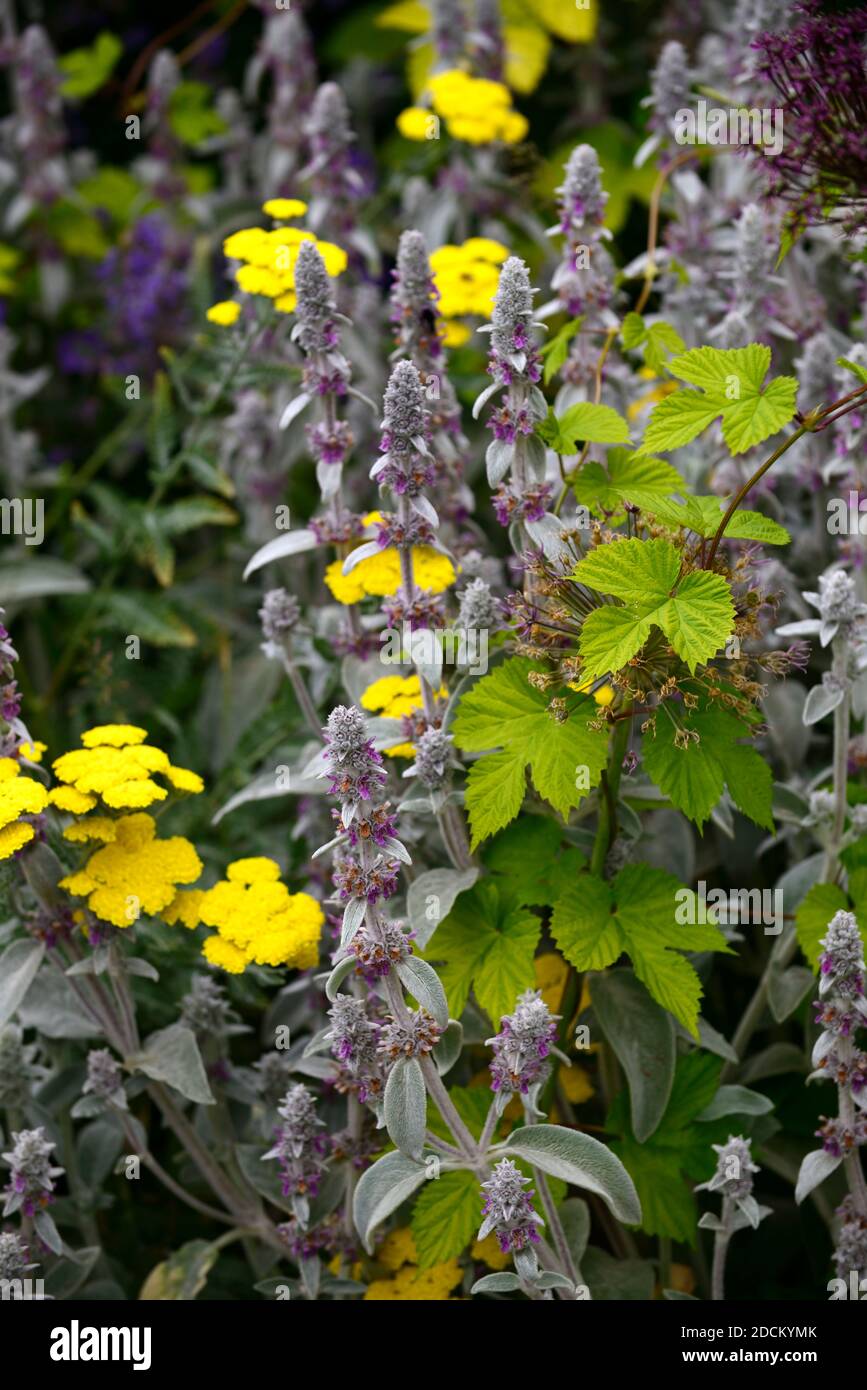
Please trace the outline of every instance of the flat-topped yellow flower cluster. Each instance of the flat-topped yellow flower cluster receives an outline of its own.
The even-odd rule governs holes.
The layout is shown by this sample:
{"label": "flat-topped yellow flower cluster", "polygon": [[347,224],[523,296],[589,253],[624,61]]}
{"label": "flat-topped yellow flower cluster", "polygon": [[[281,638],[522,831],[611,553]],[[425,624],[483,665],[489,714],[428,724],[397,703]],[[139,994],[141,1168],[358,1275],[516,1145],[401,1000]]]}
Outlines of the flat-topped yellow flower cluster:
{"label": "flat-topped yellow flower cluster", "polygon": [[318,961],[318,944],[325,915],[318,901],[305,892],[291,894],[280,880],[280,866],[268,857],[254,857],[235,861],[227,867],[227,877],[208,890],[196,890],[180,893],[163,917],[170,923],[179,922],[190,928],[202,923],[218,930],[204,942],[203,953],[209,962],[231,973],[241,973],[249,963],[274,966],[285,965],[301,969],[316,965]]}
{"label": "flat-topped yellow flower cluster", "polygon": [[[356,603],[369,596],[384,597],[396,594],[401,584],[401,576],[399,554],[395,548],[385,548],[380,553],[362,560],[345,576],[342,571],[343,562],[338,559],[327,566],[324,576],[325,583],[337,601],[345,605]],[[417,587],[431,594],[441,593],[455,581],[456,573],[453,563],[447,556],[430,546],[417,546],[412,549],[413,578]],[[362,518],[364,526],[369,527],[382,519],[381,513],[375,511],[367,514]]]}
{"label": "flat-topped yellow flower cluster", "polygon": [[429,140],[437,134],[431,125],[432,112],[442,119],[450,136],[476,146],[496,142],[513,144],[525,139],[529,124],[524,116],[513,109],[511,93],[505,84],[482,78],[476,78],[461,69],[452,69],[432,75],[425,84],[425,95],[431,106],[417,105],[401,111],[397,121],[399,131],[406,138],[417,141]]}
{"label": "flat-topped yellow flower cluster", "polygon": [[148,731],[133,725],[103,725],[87,731],[80,737],[83,747],[61,755],[52,765],[56,777],[63,785],[48,792],[48,801],[62,811],[79,816],[96,807],[99,801],[110,810],[140,809],[167,798],[169,790],[155,779],[159,777],[169,784],[169,788],[181,792],[200,793],[204,786],[202,779],[190,770],[173,766],[163,750],[145,743]]}
{"label": "flat-topped yellow flower cluster", "polygon": [[8,858],[35,838],[34,826],[22,818],[26,815],[40,814],[48,804],[48,794],[42,784],[22,774],[19,762],[15,758],[5,757],[0,759],[0,860]]}
{"label": "flat-topped yellow flower cluster", "polygon": [[115,819],[93,818],[89,827],[94,838],[108,841],[93,853],[82,870],[61,880],[60,886],[74,896],[85,898],[89,909],[99,918],[121,928],[129,927],[143,914],[159,913],[171,905],[177,894],[177,885],[194,882],[201,874],[203,865],[193,845],[183,837],[157,838],[155,819],[146,813],[137,813]]}
{"label": "flat-topped yellow flower cluster", "polygon": [[[307,210],[307,204],[298,199],[270,199],[263,206],[263,210],[279,223],[271,230],[257,226],[238,230],[223,241],[223,252],[229,260],[240,262],[234,273],[236,283],[242,292],[269,298],[280,313],[292,313],[296,306],[294,274],[300,246],[305,241],[313,241],[321,255],[328,275],[335,278],[345,270],[348,260],[346,252],[334,243],[321,240],[311,231],[281,224],[286,220],[302,216]],[[206,315],[209,321],[220,326],[229,326],[237,320],[241,309],[235,300],[223,300],[212,306]]]}

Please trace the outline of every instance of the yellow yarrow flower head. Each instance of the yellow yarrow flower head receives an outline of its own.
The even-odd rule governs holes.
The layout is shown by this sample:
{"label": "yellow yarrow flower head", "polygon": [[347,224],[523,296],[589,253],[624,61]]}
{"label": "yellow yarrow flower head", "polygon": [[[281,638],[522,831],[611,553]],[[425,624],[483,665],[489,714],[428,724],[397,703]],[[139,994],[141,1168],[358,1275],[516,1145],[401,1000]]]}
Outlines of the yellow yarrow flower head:
{"label": "yellow yarrow flower head", "polygon": [[274,198],[266,201],[262,206],[262,210],[268,215],[277,220],[290,220],[304,215],[308,209],[308,204],[301,199],[281,198]]}
{"label": "yellow yarrow flower head", "polygon": [[454,321],[469,316],[490,318],[499,282],[499,268],[508,257],[508,249],[492,238],[473,237],[460,244],[445,244],[431,254],[430,263],[435,286],[439,296],[439,309],[446,322],[446,346],[458,346],[470,336],[470,330],[465,324]]}
{"label": "yellow yarrow flower head", "polygon": [[[399,555],[396,549],[388,547],[358,563],[347,576],[343,574],[343,561],[333,561],[326,569],[324,577],[327,586],[337,601],[345,605],[356,603],[367,597],[389,597],[397,593],[401,584]],[[454,566],[449,558],[430,546],[417,546],[412,549],[413,578],[417,587],[431,594],[440,594],[455,581],[456,573]],[[365,527],[370,528],[383,520],[381,512],[372,511],[362,518]]]}
{"label": "yellow yarrow flower head", "polygon": [[[241,292],[270,299],[279,313],[291,313],[296,309],[295,274],[300,245],[310,241],[319,251],[328,276],[334,278],[343,273],[348,263],[347,253],[335,243],[319,240],[311,230],[284,225],[286,220],[301,216],[307,211],[307,204],[299,199],[277,198],[267,200],[262,209],[281,224],[270,230],[258,227],[241,229],[223,240],[223,252],[229,260],[241,262],[232,273]],[[224,312],[225,301],[208,311],[209,319],[215,311]],[[215,318],[213,322],[222,322],[223,318]]]}
{"label": "yellow yarrow flower head", "polygon": [[[426,81],[425,96],[437,118],[442,118],[451,137],[476,145],[498,142],[512,144],[525,138],[528,127],[526,119],[513,109],[511,93],[505,84],[484,78],[476,78],[459,68],[435,73]],[[428,107],[418,105],[405,109],[397,118],[399,132],[406,138],[418,141],[436,138],[438,131]]]}
{"label": "yellow yarrow flower head", "polygon": [[207,310],[206,317],[209,322],[222,327],[232,326],[239,319],[241,312],[241,305],[235,300],[223,300],[214,304]]}
{"label": "yellow yarrow flower head", "polygon": [[102,725],[86,731],[80,736],[83,747],[62,755],[53,762],[54,774],[63,785],[52,790],[48,799],[61,810],[74,814],[82,814],[92,809],[100,798],[105,806],[113,810],[143,809],[156,802],[165,800],[170,792],[157,778],[162,778],[176,791],[198,794],[205,788],[202,779],[193,771],[173,766],[163,750],[146,743],[147,731],[137,726],[125,725]]}
{"label": "yellow yarrow flower head", "polygon": [[[360,703],[362,707],[383,717],[401,719],[424,710],[419,677],[414,674],[406,677],[392,676],[382,678],[369,685],[361,696]],[[411,742],[401,742],[383,750],[387,757],[415,758],[415,748]],[[447,697],[446,687],[441,687],[435,693],[436,698],[443,699]]]}
{"label": "yellow yarrow flower head", "polygon": [[144,812],[120,818],[115,824],[115,839],[93,852],[82,870],[61,880],[60,886],[73,896],[86,898],[89,909],[98,917],[120,928],[131,926],[142,914],[155,914],[168,907],[176,899],[177,885],[193,883],[202,872],[202,863],[193,845],[182,837],[159,839],[156,835],[156,822]]}
{"label": "yellow yarrow flower head", "polygon": [[232,973],[239,973],[250,963],[306,969],[318,963],[318,945],[325,918],[319,902],[307,893],[291,893],[281,881],[279,865],[268,857],[251,857],[235,861],[228,866],[225,878],[204,892],[179,893],[165,914],[166,920],[191,927],[200,922],[217,929],[217,936],[208,937],[203,948],[206,959]]}
{"label": "yellow yarrow flower head", "polygon": [[41,783],[21,774],[20,765],[14,758],[2,758],[0,762],[0,859],[7,859],[35,838],[35,828],[23,817],[40,814],[48,806],[48,793]]}

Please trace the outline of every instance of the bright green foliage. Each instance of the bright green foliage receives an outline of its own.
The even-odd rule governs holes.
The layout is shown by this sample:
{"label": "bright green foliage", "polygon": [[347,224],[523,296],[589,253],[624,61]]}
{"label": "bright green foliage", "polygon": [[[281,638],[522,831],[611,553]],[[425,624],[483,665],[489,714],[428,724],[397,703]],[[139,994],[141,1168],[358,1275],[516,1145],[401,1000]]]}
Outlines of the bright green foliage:
{"label": "bright green foliage", "polygon": [[540,356],[544,359],[543,376],[544,385],[547,385],[565,363],[569,352],[569,345],[583,322],[584,315],[568,322],[558,331],[555,336],[540,349]]}
{"label": "bright green foliage", "polygon": [[771,357],[770,347],[753,343],[744,348],[723,350],[704,346],[689,351],[669,361],[668,370],[681,380],[699,388],[695,391],[679,391],[668,396],[655,407],[648,425],[640,452],[645,453],[675,449],[693,440],[717,419],[721,419],[723,437],[733,455],[742,453],[774,434],[792,419],[796,409],[797,381],[792,377],[775,377],[763,388]]}
{"label": "bright green foliage", "polygon": [[[683,812],[701,828],[719,801],[726,786],[737,808],[763,828],[773,830],[772,802],[773,780],[770,767],[755,749],[739,741],[750,734],[749,728],[731,713],[714,706],[706,706],[690,712],[666,702],[657,714],[655,733],[648,731],[643,740],[643,762],[649,776],[676,808]],[[688,740],[683,747],[675,743],[676,727],[686,730]]]}
{"label": "bright green foliage", "polygon": [[411,1228],[418,1257],[418,1266],[423,1269],[448,1260],[460,1254],[472,1241],[481,1222],[481,1201],[478,1175],[466,1170],[442,1173],[438,1179],[426,1183],[413,1209]]}
{"label": "bright green foliage", "polygon": [[571,479],[577,501],[587,506],[593,514],[602,517],[620,517],[627,502],[644,510],[653,512],[674,493],[683,491],[685,485],[679,473],[663,459],[640,457],[624,448],[611,448],[605,465],[594,461],[584,464]]}
{"label": "bright green foliage", "polygon": [[551,925],[552,934],[561,952],[577,970],[600,970],[612,964],[625,952],[630,956],[635,972],[653,997],[696,1037],[701,985],[694,968],[679,952],[705,950],[730,951],[722,935],[714,924],[679,923],[675,915],[698,916],[695,911],[684,912],[693,898],[672,875],[645,865],[628,865],[609,883],[588,873],[570,886],[555,904]]}
{"label": "bright green foliage", "polygon": [[62,95],[68,99],[84,99],[95,92],[107,82],[123,52],[123,44],[117,36],[104,30],[97,37],[91,46],[74,50],[58,59],[58,67],[66,76],[61,88]]}
{"label": "bright green foliage", "polygon": [[[723,517],[728,500],[712,495],[688,496],[682,503],[665,498],[648,507],[656,519],[670,525],[688,528],[707,540],[715,536]],[[738,508],[729,521],[723,534],[725,538],[750,540],[765,544],[781,545],[790,543],[790,533],[780,524],[758,512]]]}
{"label": "bright green foliage", "polygon": [[626,350],[643,349],[645,365],[657,374],[661,373],[669,354],[673,353],[678,354],[683,352],[686,344],[675,328],[670,324],[661,320],[648,325],[639,313],[630,312],[624,319],[621,328],[623,345]]}
{"label": "bright green foliage", "polygon": [[484,864],[499,886],[503,897],[509,896],[519,905],[551,906],[570,883],[576,880],[586,866],[586,860],[579,850],[573,847],[561,848],[562,832],[555,822],[545,817],[524,815],[497,835],[483,853]]}
{"label": "bright green foliage", "polygon": [[[473,763],[468,776],[467,801],[474,847],[509,823],[518,814],[525,794],[525,769],[529,766],[535,789],[564,817],[599,780],[608,753],[606,732],[589,729],[586,723],[598,713],[592,700],[579,698],[575,710],[563,724],[554,720],[547,710],[547,697],[527,682],[534,663],[525,658],[512,658],[481,679],[460,702],[453,728],[457,748],[474,753],[499,748],[503,749]],[[577,768],[587,768],[587,778],[577,777]]]}
{"label": "bright green foliage", "polygon": [[533,961],[541,930],[541,919],[525,908],[515,906],[512,897],[502,894],[494,880],[485,879],[460,895],[448,915],[435,931],[424,957],[436,965],[447,996],[451,1017],[460,1018],[472,987],[481,1006],[495,1024],[503,1014],[512,1012],[518,994],[534,985],[535,977]]}
{"label": "bright green foliage", "polygon": [[214,108],[212,91],[205,83],[193,81],[179,83],[171,95],[169,119],[173,131],[185,144],[195,145],[210,136],[225,133],[226,123]]}
{"label": "bright green foliage", "polygon": [[645,1143],[638,1143],[631,1129],[628,1094],[625,1088],[615,1099],[608,1114],[607,1129],[621,1136],[609,1146],[621,1160],[635,1183],[642,1206],[642,1227],[648,1234],[668,1237],[694,1245],[697,1222],[696,1202],[685,1179],[695,1182],[706,1181],[713,1172],[716,1160],[711,1144],[724,1142],[732,1126],[730,1117],[710,1122],[698,1121],[697,1117],[712,1100],[717,1090],[721,1065],[719,1061],[705,1052],[694,1051],[681,1058],[677,1067],[670,1099],[661,1123]]}
{"label": "bright green foliage", "polygon": [[642,648],[654,626],[659,627],[693,674],[698,663],[710,661],[731,633],[735,614],[728,584],[721,576],[700,570],[681,575],[682,558],[675,546],[663,539],[644,541],[632,539],[598,547],[579,562],[571,578],[599,592],[623,600],[623,606],[604,605],[590,614],[583,624],[580,646],[584,677],[591,679],[622,668]]}
{"label": "bright green foliage", "polygon": [[867,923],[867,882],[862,870],[849,875],[850,896],[837,885],[825,883],[816,884],[809,890],[796,909],[795,925],[798,941],[805,956],[814,969],[818,969],[819,959],[822,952],[821,940],[824,936],[831,920],[838,911],[846,910],[855,912],[866,950],[865,927]]}
{"label": "bright green foliage", "polygon": [[578,451],[579,441],[609,444],[624,444],[629,442],[630,436],[628,422],[609,406],[587,402],[580,402],[571,407],[560,417],[555,416],[553,410],[549,409],[548,415],[537,427],[538,436],[551,448],[562,455],[572,455]]}

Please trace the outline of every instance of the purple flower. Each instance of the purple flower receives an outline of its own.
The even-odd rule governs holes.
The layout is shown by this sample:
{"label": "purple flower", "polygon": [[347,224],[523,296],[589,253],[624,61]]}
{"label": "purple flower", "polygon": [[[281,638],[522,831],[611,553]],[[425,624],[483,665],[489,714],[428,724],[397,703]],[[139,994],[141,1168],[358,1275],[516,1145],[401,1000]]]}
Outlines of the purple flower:
{"label": "purple flower", "polygon": [[280,1166],[283,1195],[291,1197],[296,1218],[301,1225],[306,1226],[309,1220],[309,1198],[316,1196],[323,1173],[327,1165],[328,1139],[319,1132],[325,1127],[315,1112],[315,1101],[309,1090],[300,1082],[289,1088],[278,1110],[283,1122],[275,1130],[275,1144],[263,1157],[264,1162],[275,1158]]}
{"label": "purple flower", "polygon": [[501,1099],[500,1110],[512,1095],[528,1095],[532,1087],[543,1085],[551,1071],[549,1059],[557,1033],[557,1016],[552,1015],[538,990],[528,990],[519,996],[514,1013],[501,1018],[500,1032],[488,1041],[494,1052],[494,1060],[491,1065],[491,1088]]}
{"label": "purple flower", "polygon": [[502,1159],[495,1167],[489,1180],[480,1184],[486,1196],[483,1208],[484,1219],[477,1236],[481,1241],[494,1232],[503,1253],[519,1252],[540,1241],[537,1227],[545,1224],[532,1208],[533,1189],[524,1191],[530,1179],[523,1176],[511,1159]]}
{"label": "purple flower", "polygon": [[758,77],[772,85],[782,106],[785,134],[783,149],[772,158],[761,156],[768,183],[768,195],[789,201],[799,222],[827,219],[828,208],[839,212],[849,230],[867,226],[867,88],[864,65],[864,37],[867,26],[867,6],[829,15],[817,0],[804,0],[800,7],[802,19],[785,33],[762,33],[752,45],[759,55],[755,68]]}

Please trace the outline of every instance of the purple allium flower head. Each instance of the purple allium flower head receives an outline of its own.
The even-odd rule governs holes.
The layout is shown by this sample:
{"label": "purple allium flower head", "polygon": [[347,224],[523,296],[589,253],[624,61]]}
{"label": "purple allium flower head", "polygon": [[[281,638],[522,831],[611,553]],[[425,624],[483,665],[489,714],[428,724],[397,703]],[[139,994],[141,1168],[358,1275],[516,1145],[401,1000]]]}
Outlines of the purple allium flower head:
{"label": "purple allium flower head", "polygon": [[5,1189],[6,1199],[2,1213],[5,1216],[19,1210],[29,1217],[53,1203],[54,1180],[64,1172],[64,1168],[51,1165],[50,1155],[55,1142],[46,1140],[43,1128],[12,1133],[13,1148],[1,1156],[11,1169],[9,1185]]}
{"label": "purple allium flower head", "polygon": [[527,990],[519,996],[514,1014],[501,1017],[499,1034],[487,1041],[494,1051],[494,1060],[491,1065],[491,1089],[503,1097],[504,1102],[514,1094],[527,1095],[532,1087],[545,1081],[550,1073],[549,1059],[557,1032],[557,1016],[552,1015],[538,990]]}
{"label": "purple allium flower head", "polygon": [[763,33],[754,41],[756,76],[771,85],[783,110],[785,140],[782,150],[771,159],[757,152],[767,176],[769,195],[792,202],[796,218],[824,221],[829,208],[839,213],[849,229],[867,226],[867,92],[864,37],[867,30],[867,6],[829,15],[818,0],[804,0],[797,23],[785,33]]}
{"label": "purple allium flower head", "polygon": [[533,1190],[524,1190],[531,1180],[522,1175],[512,1160],[503,1158],[495,1167],[490,1179],[480,1185],[486,1194],[483,1209],[484,1219],[477,1236],[480,1241],[493,1232],[496,1236],[503,1253],[513,1253],[525,1250],[529,1244],[539,1244],[538,1227],[545,1224],[532,1208]]}

